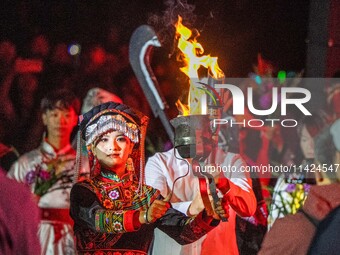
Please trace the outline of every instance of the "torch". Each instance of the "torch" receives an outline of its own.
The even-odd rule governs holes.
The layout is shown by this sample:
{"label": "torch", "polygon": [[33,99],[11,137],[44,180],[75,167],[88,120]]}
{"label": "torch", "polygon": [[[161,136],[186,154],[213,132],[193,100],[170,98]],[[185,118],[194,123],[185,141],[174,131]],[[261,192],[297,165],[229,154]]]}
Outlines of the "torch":
{"label": "torch", "polygon": [[[199,177],[199,185],[202,199],[206,210],[209,215],[213,214],[214,210],[209,199],[209,193],[212,197],[215,206],[220,199],[218,196],[216,190],[216,185],[213,176],[205,171],[205,161],[212,152],[215,146],[214,140],[211,138],[212,134],[210,127],[209,115],[189,115],[187,116],[180,116],[175,118],[170,121],[175,129],[175,133],[174,146],[182,158],[192,158],[192,168],[195,176]],[[226,221],[228,220],[222,217],[222,221]]]}
{"label": "torch", "polygon": [[[181,17],[179,17],[176,27],[176,34],[178,42],[178,48],[181,52],[181,59],[185,65],[181,69],[189,78],[189,96],[188,101],[189,103],[188,110],[179,110],[189,115],[176,117],[170,121],[175,129],[174,147],[177,149],[182,158],[192,158],[192,168],[194,173],[199,179],[200,192],[205,208],[210,216],[214,211],[209,198],[209,194],[212,196],[215,207],[220,199],[217,194],[215,181],[212,175],[206,171],[206,159],[209,157],[214,164],[214,148],[216,148],[218,141],[212,137],[219,132],[216,129],[212,130],[210,123],[210,119],[218,118],[221,114],[221,104],[220,95],[214,88],[213,84],[208,84],[225,76],[217,64],[217,58],[206,55],[202,55],[204,51],[202,45],[197,42],[195,38],[192,38],[192,31],[183,25]],[[210,73],[208,73],[208,77],[199,79],[198,70],[201,66],[206,67]],[[184,106],[179,101],[178,106]],[[228,220],[221,217],[223,222]],[[197,31],[196,36],[200,35]]]}
{"label": "torch", "polygon": [[[174,134],[164,110],[167,105],[159,90],[157,81],[150,67],[150,63],[149,54],[153,47],[161,47],[154,30],[149,26],[144,25],[136,29],[131,38],[129,48],[129,56],[131,65],[149,102],[155,116],[160,118],[169,136],[174,142],[174,147],[177,148],[182,158],[192,158],[194,174],[199,178],[201,196],[205,207],[209,214],[213,214],[214,210],[209,199],[209,193],[213,198],[214,206],[219,201],[213,176],[205,171],[204,172],[205,161],[209,155],[213,153],[213,149],[217,144],[217,140],[211,139],[213,133],[210,127],[210,119],[220,111],[221,100],[219,100],[218,92],[209,84],[207,79],[198,79],[197,71],[200,66],[208,67],[214,78],[221,78],[225,74],[218,68],[217,59],[209,56],[196,56],[197,51],[203,54],[203,49],[201,45],[197,43],[192,44],[188,41],[191,36],[191,31],[182,25],[180,16],[177,25],[177,28],[181,35],[178,39],[178,48],[185,54],[184,61],[188,64],[180,70],[187,74],[190,79],[189,95],[190,109],[187,113],[183,108],[182,112],[188,114],[187,116],[180,116],[170,121],[175,130]],[[206,114],[213,111],[214,115]],[[184,105],[178,101],[178,105]],[[223,222],[227,220],[222,218]]]}

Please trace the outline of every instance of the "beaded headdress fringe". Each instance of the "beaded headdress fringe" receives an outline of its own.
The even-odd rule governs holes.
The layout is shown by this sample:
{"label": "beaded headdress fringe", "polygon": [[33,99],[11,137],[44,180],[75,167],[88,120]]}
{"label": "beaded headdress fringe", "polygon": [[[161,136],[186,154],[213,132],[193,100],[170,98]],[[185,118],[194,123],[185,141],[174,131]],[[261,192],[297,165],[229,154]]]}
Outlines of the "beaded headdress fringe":
{"label": "beaded headdress fringe", "polygon": [[82,131],[78,130],[77,135],[77,144],[76,162],[75,172],[73,182],[74,185],[79,179],[79,173],[82,167],[82,157],[81,153],[83,144],[83,139],[81,137],[81,132]]}

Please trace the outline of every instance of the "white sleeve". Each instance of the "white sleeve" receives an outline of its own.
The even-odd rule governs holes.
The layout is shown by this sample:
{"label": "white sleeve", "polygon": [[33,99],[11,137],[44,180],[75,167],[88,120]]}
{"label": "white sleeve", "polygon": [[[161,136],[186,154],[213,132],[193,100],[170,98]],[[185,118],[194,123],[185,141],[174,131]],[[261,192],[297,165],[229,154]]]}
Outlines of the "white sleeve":
{"label": "white sleeve", "polygon": [[231,175],[229,175],[230,181],[234,183],[234,184],[238,186],[245,191],[249,192],[252,188],[251,186],[249,173],[245,172],[246,171],[241,171],[241,167],[247,166],[244,160],[242,159],[240,155],[236,154],[232,157],[230,165],[237,171],[231,171]]}
{"label": "white sleeve", "polygon": [[166,197],[170,191],[168,188],[166,177],[163,171],[164,167],[164,165],[157,154],[148,159],[148,160],[145,167],[145,176],[146,184],[153,187],[153,188],[158,189],[163,197]]}
{"label": "white sleeve", "polygon": [[[171,191],[173,181],[170,176],[169,172],[170,170],[168,169],[164,159],[161,157],[161,153],[156,153],[155,155],[149,158],[146,164],[145,171],[146,184],[151,186],[154,188],[159,190],[165,199]],[[170,201],[174,209],[175,209],[187,215],[187,211],[192,201],[179,202],[177,198],[175,202]]]}
{"label": "white sleeve", "polygon": [[13,179],[19,182],[25,183],[26,181],[26,177],[27,171],[25,170],[29,168],[29,165],[25,159],[26,158],[19,158],[19,160],[15,161],[12,165],[10,169],[7,174],[7,177],[11,179]]}
{"label": "white sleeve", "polygon": [[186,216],[187,214],[188,209],[192,202],[193,201],[188,201],[186,202],[181,202],[171,203],[174,209],[175,209],[185,214]]}

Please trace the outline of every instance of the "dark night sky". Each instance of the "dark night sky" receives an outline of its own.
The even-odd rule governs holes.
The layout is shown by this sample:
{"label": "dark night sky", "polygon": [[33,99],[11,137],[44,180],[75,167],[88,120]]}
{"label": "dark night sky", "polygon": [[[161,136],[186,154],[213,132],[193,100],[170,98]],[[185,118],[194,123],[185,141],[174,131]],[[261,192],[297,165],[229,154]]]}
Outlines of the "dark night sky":
{"label": "dark night sky", "polygon": [[[201,1],[187,1],[195,6],[194,14],[198,17],[194,25],[201,33],[200,41],[208,53],[219,57],[219,63],[227,76],[243,76],[252,70],[252,64],[256,63],[257,52],[261,52],[265,58],[270,60],[281,69],[298,71],[304,68],[305,62],[306,46],[305,42],[307,35],[309,0],[263,0],[257,1],[249,0]],[[119,28],[122,40],[127,43],[133,31],[139,25],[146,24],[151,13],[162,15],[166,8],[163,1],[149,0],[142,1],[138,0],[126,1],[119,0],[113,1],[34,1],[10,1],[2,3],[0,32],[2,39],[11,38],[19,47],[27,44],[31,36],[39,30],[47,34],[52,41],[80,42],[80,44],[88,44],[103,40],[108,26],[112,23]],[[18,11],[23,9],[28,11]]]}

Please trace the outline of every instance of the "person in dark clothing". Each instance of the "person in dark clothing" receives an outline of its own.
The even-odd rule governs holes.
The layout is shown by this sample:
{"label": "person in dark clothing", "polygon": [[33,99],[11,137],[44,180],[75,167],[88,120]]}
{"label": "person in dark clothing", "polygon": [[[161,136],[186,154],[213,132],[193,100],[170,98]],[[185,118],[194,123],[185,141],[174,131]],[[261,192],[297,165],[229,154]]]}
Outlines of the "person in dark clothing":
{"label": "person in dark clothing", "polygon": [[340,243],[339,239],[340,235],[340,206],[336,207],[324,220],[320,222],[315,235],[311,243],[309,250],[308,255],[321,255],[338,254],[340,247]]}

